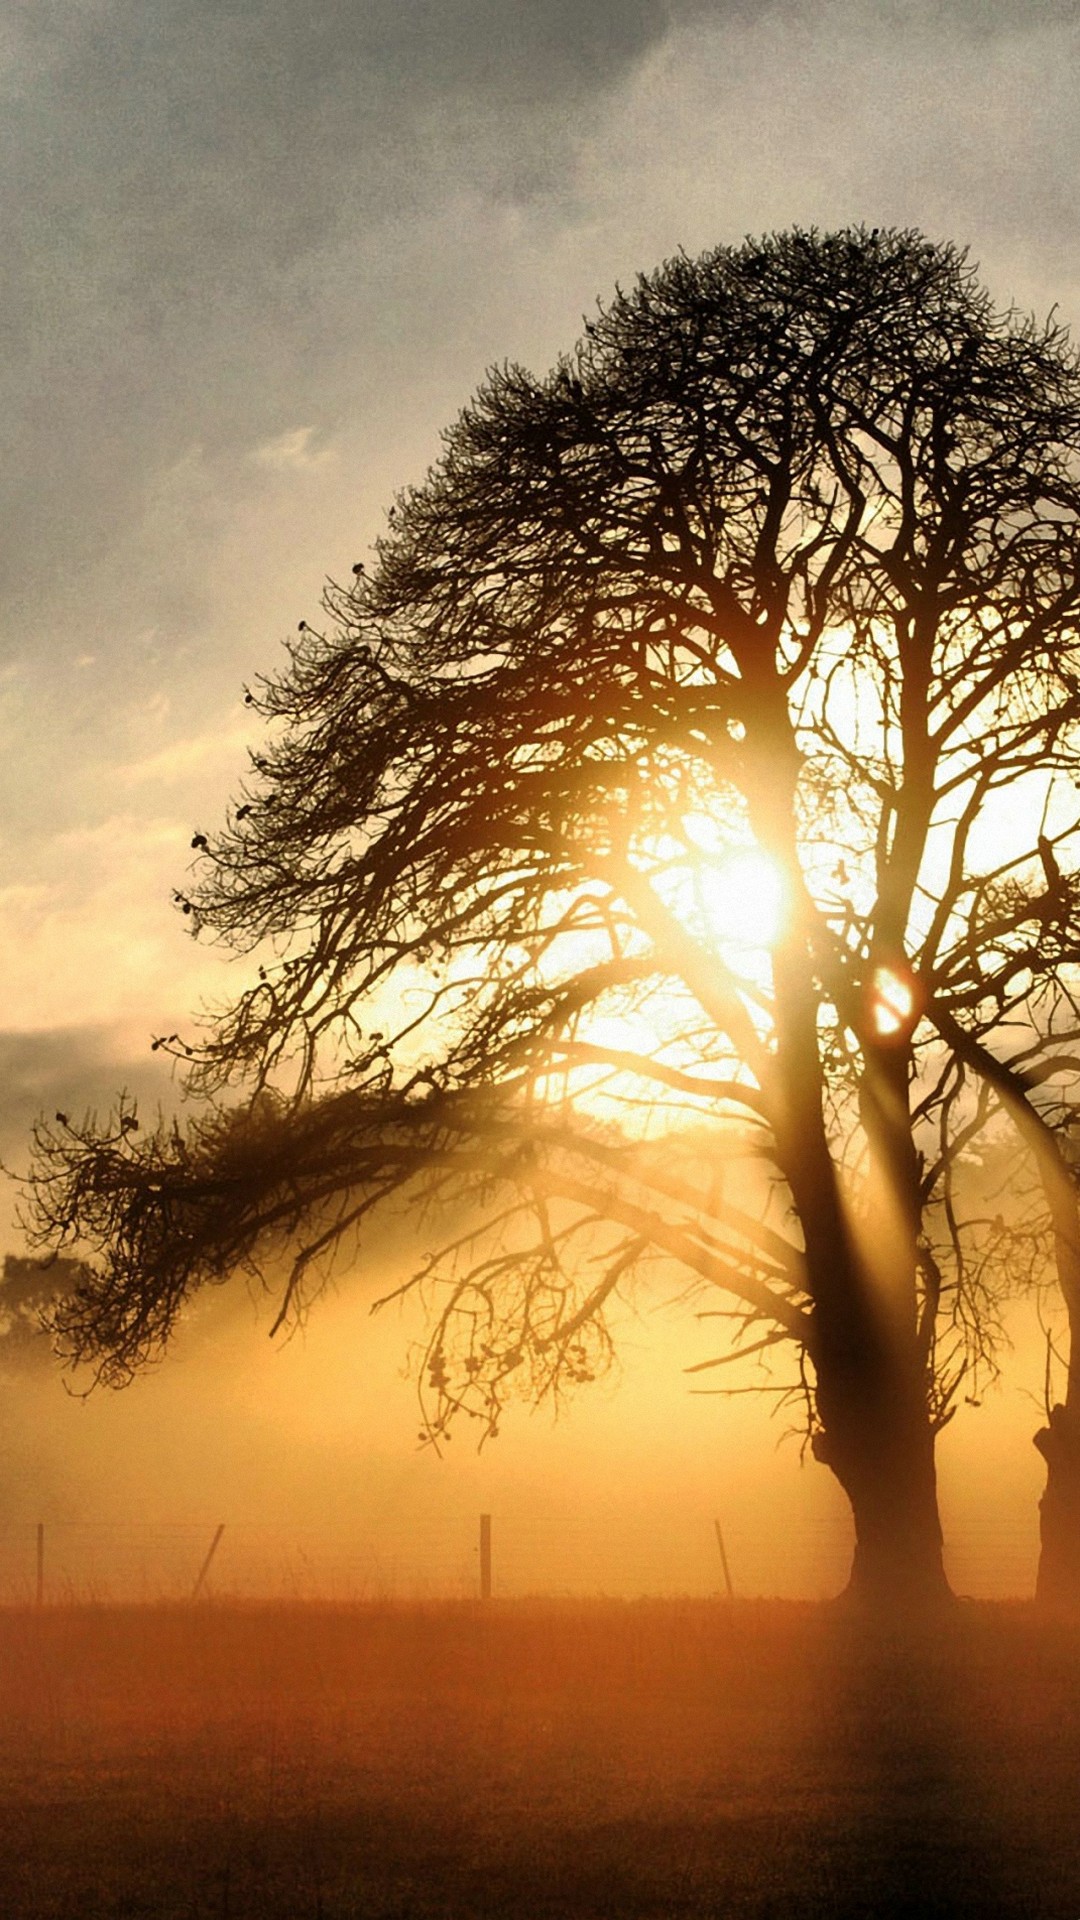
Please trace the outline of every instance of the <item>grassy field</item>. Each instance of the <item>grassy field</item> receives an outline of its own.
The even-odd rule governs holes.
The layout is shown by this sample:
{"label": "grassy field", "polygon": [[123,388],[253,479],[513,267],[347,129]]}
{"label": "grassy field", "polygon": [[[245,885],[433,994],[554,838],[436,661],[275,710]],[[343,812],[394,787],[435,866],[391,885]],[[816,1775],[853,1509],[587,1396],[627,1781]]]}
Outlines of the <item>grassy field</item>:
{"label": "grassy field", "polygon": [[696,1602],[494,1603],[488,1605],[76,1607],[0,1613],[0,1915],[92,1920],[161,1916],[173,1920],[425,1920],[773,1916],[778,1920],[971,1915],[1080,1920],[1080,1630],[1041,1627],[1026,1607],[965,1606],[945,1631],[916,1640],[869,1637],[826,1608]]}

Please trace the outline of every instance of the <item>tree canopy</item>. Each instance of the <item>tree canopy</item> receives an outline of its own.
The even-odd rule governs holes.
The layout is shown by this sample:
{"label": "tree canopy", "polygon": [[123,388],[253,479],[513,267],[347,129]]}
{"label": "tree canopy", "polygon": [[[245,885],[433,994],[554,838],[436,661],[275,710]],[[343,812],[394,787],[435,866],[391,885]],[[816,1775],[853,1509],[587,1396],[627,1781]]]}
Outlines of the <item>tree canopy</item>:
{"label": "tree canopy", "polygon": [[135,1114],[40,1127],[31,1190],[39,1235],[92,1260],[89,1278],[55,1318],[70,1353],[120,1380],[167,1340],[192,1289],[248,1266],[271,1276],[289,1245],[278,1319],[302,1310],[326,1258],[386,1205],[427,1206],[432,1321],[423,1381],[426,1430],[436,1438],[460,1412],[495,1428],[509,1390],[543,1393],[594,1374],[609,1350],[605,1305],[647,1265],[721,1293],[742,1352],[788,1345],[807,1395],[815,1451],[843,1483],[856,1516],[856,1583],[942,1585],[932,1445],[968,1366],[989,1350],[1009,1233],[963,1200],[962,1157],[1000,1111],[1056,1143],[1068,1109],[1079,929],[1074,868],[1080,703],[1080,373],[1061,327],[996,311],[961,252],[906,231],[793,232],[668,263],[604,306],[549,376],[496,368],[450,431],[433,472],[395,503],[372,564],[325,593],[325,621],[299,630],[284,669],[247,696],[268,725],[240,799],[219,835],[198,833],[195,883],[177,898],[193,927],[256,957],[258,977],[202,1030],[187,1071],[199,1107],[188,1124],[141,1130]]}

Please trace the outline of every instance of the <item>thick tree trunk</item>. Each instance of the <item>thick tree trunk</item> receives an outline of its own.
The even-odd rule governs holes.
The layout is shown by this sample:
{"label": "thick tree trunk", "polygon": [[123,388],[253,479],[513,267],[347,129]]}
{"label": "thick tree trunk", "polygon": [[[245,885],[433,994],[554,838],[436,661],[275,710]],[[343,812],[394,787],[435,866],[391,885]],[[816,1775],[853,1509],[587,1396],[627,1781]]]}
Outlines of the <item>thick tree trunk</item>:
{"label": "thick tree trunk", "polygon": [[[908,1099],[912,1068],[909,1030],[887,1046],[865,1036],[860,1102],[879,1205],[872,1229],[855,1228],[845,1201],[826,1117],[826,1079],[821,1056],[815,927],[796,915],[772,954],[775,1046],[768,1081],[778,1162],[786,1176],[803,1234],[813,1327],[808,1349],[816,1377],[814,1454],[834,1471],[850,1502],[857,1538],[847,1595],[853,1602],[889,1619],[938,1609],[953,1598],[945,1574],[927,1386],[927,1357],[921,1341],[917,1270],[922,1171],[912,1136]],[[797,784],[799,754],[780,682],[762,683],[756,651],[739,662],[747,695],[747,736],[764,744],[757,765],[762,780],[746,786],[755,837],[789,874],[799,872]],[[883,958],[903,954],[903,938],[920,857],[903,841],[880,883],[881,919],[875,937]],[[933,803],[933,779],[912,780],[908,772],[912,742],[905,734],[905,819],[913,850],[922,846]]]}
{"label": "thick tree trunk", "polygon": [[934,1443],[923,1383],[917,1369],[889,1361],[879,1352],[861,1372],[852,1366],[817,1357],[817,1409],[823,1425],[814,1442],[814,1455],[834,1472],[850,1502],[855,1528],[855,1546],[847,1598],[875,1614],[901,1618],[939,1609],[953,1600],[943,1563],[943,1539],[938,1507]]}
{"label": "thick tree trunk", "polygon": [[1035,1595],[1040,1604],[1055,1610],[1080,1611],[1080,1404],[1056,1404],[1050,1410],[1048,1425],[1036,1434],[1033,1441],[1047,1463],[1047,1482],[1040,1504],[1041,1547]]}

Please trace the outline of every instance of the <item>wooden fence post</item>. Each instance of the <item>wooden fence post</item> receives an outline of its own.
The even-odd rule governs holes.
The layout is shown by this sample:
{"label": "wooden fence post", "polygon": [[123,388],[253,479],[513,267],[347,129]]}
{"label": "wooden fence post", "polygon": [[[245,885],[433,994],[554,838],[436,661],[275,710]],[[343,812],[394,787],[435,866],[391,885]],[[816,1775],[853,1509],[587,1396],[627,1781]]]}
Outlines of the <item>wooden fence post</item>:
{"label": "wooden fence post", "polygon": [[721,1527],[719,1519],[714,1519],[714,1526],[722,1564],[728,1600],[734,1600],[734,1590]]}
{"label": "wooden fence post", "polygon": [[220,1523],[217,1528],[193,1588],[191,1598],[193,1602],[199,1595],[224,1531],[224,1523]]}
{"label": "wooden fence post", "polygon": [[480,1600],[490,1600],[492,1591],[491,1526],[491,1515],[483,1512],[480,1516],[480,1534],[479,1541],[480,1563]]}
{"label": "wooden fence post", "polygon": [[38,1522],[36,1532],[36,1606],[41,1607],[44,1602],[44,1523]]}

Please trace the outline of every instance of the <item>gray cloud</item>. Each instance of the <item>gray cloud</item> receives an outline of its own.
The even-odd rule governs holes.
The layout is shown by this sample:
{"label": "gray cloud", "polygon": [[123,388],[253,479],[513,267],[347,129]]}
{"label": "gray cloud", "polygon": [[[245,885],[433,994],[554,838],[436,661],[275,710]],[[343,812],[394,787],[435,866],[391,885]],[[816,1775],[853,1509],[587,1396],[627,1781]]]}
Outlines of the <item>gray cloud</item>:
{"label": "gray cloud", "polygon": [[[665,34],[670,12],[653,0],[607,0],[585,7],[562,0],[378,0],[207,4],[207,0],[100,0],[92,6],[44,5],[10,22],[0,90],[0,247],[5,263],[5,354],[0,386],[6,457],[0,465],[0,657],[18,664],[6,697],[20,768],[5,755],[0,773],[5,812],[27,835],[38,831],[43,789],[76,820],[88,803],[71,774],[92,739],[133,757],[154,743],[156,722],[144,709],[166,691],[174,727],[230,700],[253,663],[221,636],[222,598],[212,579],[228,529],[260,493],[251,450],[300,425],[329,441],[368,420],[378,432],[385,389],[452,338],[464,290],[499,272],[498,255],[476,258],[475,208],[556,202],[567,192],[567,158],[593,101]],[[26,732],[36,735],[36,766],[25,776]]]}
{"label": "gray cloud", "polygon": [[153,1124],[159,1113],[175,1111],[180,1094],[167,1064],[150,1052],[149,1040],[135,1052],[129,1036],[107,1027],[75,1027],[16,1034],[0,1029],[0,1164],[0,1264],[5,1253],[24,1250],[24,1238],[19,1224],[20,1180],[27,1170],[32,1129],[41,1116],[50,1121],[58,1110],[77,1120],[92,1112],[103,1118],[114,1109],[121,1090],[136,1100],[145,1124]]}
{"label": "gray cloud", "polygon": [[[435,247],[451,273],[455,200],[471,194],[487,201],[553,207],[553,217],[573,218],[585,183],[574,178],[574,159],[604,93],[609,94],[673,28],[691,21],[743,43],[765,19],[788,24],[798,43],[828,37],[857,84],[860,43],[886,23],[894,38],[898,110],[925,45],[1065,19],[1066,0],[1038,0],[1022,9],[1003,0],[959,0],[932,13],[923,0],[886,0],[885,7],[729,0],[413,0],[321,0],[299,9],[289,0],[210,4],[206,0],[104,0],[82,9],[53,3],[21,15],[11,30],[0,130],[7,378],[0,389],[8,455],[0,471],[0,562],[11,625],[36,619],[59,579],[84,576],[143,505],[147,480],[197,439],[208,461],[281,430],[285,386],[297,418],[327,428],[340,412],[352,337],[371,338],[373,308],[414,344],[432,324],[414,273],[413,298],[401,305],[400,267],[427,220],[443,213]],[[780,113],[792,76],[782,56],[763,137],[784,141]],[[165,614],[197,625],[198,593],[174,584]]]}
{"label": "gray cloud", "polygon": [[29,1130],[40,1114],[50,1118],[58,1107],[77,1119],[90,1110],[104,1114],[114,1105],[119,1089],[126,1089],[151,1116],[159,1104],[167,1106],[175,1102],[175,1090],[169,1073],[148,1050],[133,1057],[121,1037],[104,1028],[71,1028],[29,1033],[0,1032],[0,1156],[10,1167],[23,1160]]}
{"label": "gray cloud", "polygon": [[[920,47],[960,33],[977,37],[1068,18],[1067,0],[960,0],[931,12],[924,0],[890,0],[876,9],[835,3],[763,5],[760,0],[462,0],[321,0],[299,9],[289,0],[223,5],[200,0],[103,0],[93,7],[41,6],[12,27],[0,128],[8,381],[3,404],[8,442],[0,514],[7,578],[22,582],[27,607],[59,564],[86,566],[131,506],[147,466],[197,431],[209,452],[274,429],[284,363],[298,396],[326,414],[341,311],[319,274],[328,257],[351,260],[346,282],[357,292],[383,283],[406,228],[467,183],[514,200],[564,196],[594,96],[612,88],[676,25],[690,20],[743,35],[767,18],[788,21],[796,34],[827,34],[856,73],[860,40],[884,22],[895,37],[898,95]],[[53,541],[30,537],[42,513],[52,521]],[[777,102],[789,77],[780,63]]]}
{"label": "gray cloud", "polygon": [[[30,610],[57,565],[86,567],[132,507],[147,467],[197,432],[209,453],[274,429],[286,360],[300,404],[319,406],[327,358],[325,291],[310,263],[351,243],[355,279],[377,282],[405,224],[476,165],[502,171],[507,192],[521,192],[559,163],[551,122],[615,79],[665,29],[666,13],[651,0],[612,0],[585,8],[565,0],[416,0],[404,7],[389,0],[226,5],[183,0],[147,8],[132,0],[91,7],[49,6],[18,22],[7,70],[0,158],[6,183],[0,233],[6,265],[7,384],[3,408],[9,451],[0,506],[4,572]],[[45,543],[37,530],[44,516],[54,535]]]}

